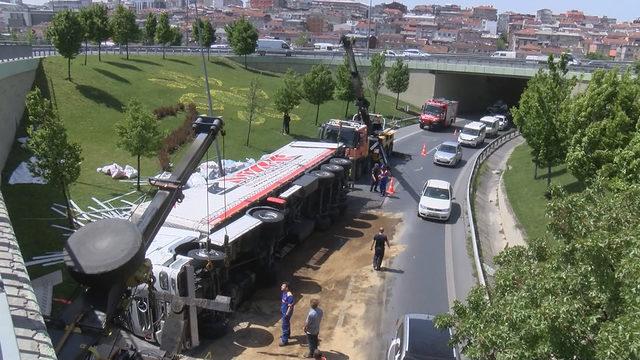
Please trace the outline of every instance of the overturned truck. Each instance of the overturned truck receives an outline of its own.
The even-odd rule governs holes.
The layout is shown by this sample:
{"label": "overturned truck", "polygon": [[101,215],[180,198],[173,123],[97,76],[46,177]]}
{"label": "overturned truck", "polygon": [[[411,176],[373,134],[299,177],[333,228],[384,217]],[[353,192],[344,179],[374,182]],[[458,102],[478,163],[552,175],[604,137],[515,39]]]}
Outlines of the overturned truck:
{"label": "overturned truck", "polygon": [[[58,355],[65,359],[83,352],[108,358],[117,354],[123,358],[171,358],[182,351],[197,346],[201,337],[215,337],[224,332],[229,315],[257,286],[275,281],[277,261],[317,228],[324,229],[346,209],[347,191],[347,175],[351,162],[339,156],[343,151],[341,144],[309,142],[293,142],[267,155],[249,167],[212,181],[207,185],[181,190],[190,172],[160,182],[159,191],[151,202],[138,207],[131,220],[138,230],[118,220],[95,222],[90,229],[82,228],[70,239],[66,247],[68,269],[72,276],[86,286],[86,292],[67,311],[65,325],[76,329],[86,338],[80,341],[84,346],[76,347],[65,336],[59,337]],[[109,244],[101,239],[119,233],[126,235],[127,230],[135,237],[140,233],[143,252],[134,263],[114,266],[121,259],[102,259],[100,253]],[[117,244],[119,253],[139,251],[135,245]],[[157,202],[162,193],[169,193],[173,201]],[[87,255],[86,242],[99,242],[91,248],[95,254]],[[191,172],[196,167],[192,160]]]}

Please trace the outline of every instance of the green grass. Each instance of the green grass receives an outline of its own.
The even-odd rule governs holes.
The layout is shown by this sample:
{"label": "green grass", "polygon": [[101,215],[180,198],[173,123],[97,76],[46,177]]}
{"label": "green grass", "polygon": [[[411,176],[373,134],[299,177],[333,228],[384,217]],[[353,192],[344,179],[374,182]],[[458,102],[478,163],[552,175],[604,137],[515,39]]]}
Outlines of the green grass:
{"label": "green grass", "polygon": [[[66,80],[66,60],[60,57],[44,58],[35,80],[45,95],[52,98],[67,129],[71,141],[81,144],[83,159],[81,177],[70,188],[71,198],[82,207],[94,204],[91,197],[104,200],[131,191],[135,187],[130,183],[117,181],[96,172],[96,168],[112,163],[135,165],[135,158],[118,148],[114,125],[123,118],[122,108],[133,97],[138,98],[149,111],[161,106],[173,105],[178,102],[195,102],[200,113],[206,113],[207,107],[200,57],[168,57],[165,61],[159,56],[131,56],[130,61],[116,56],[103,55],[103,61],[99,63],[96,56],[90,56],[87,66],[82,65],[83,59],[73,60],[71,69],[72,81]],[[317,128],[314,124],[316,107],[304,102],[292,112],[291,136],[281,136],[281,115],[273,107],[272,96],[282,80],[279,76],[269,73],[245,70],[236,62],[213,58],[207,64],[215,116],[223,116],[226,124],[225,157],[231,159],[256,158],[296,139],[316,139]],[[67,224],[49,209],[54,202],[63,203],[59,189],[50,185],[9,185],[4,182],[2,189],[17,236],[25,259],[62,248],[64,240],[59,231],[50,227],[52,223]],[[260,94],[263,106],[253,124],[250,146],[244,146],[248,124],[243,108],[249,81],[256,76],[259,80],[264,91]],[[345,102],[331,101],[320,107],[319,121],[343,117],[345,110]],[[18,164],[30,156],[24,149],[15,145],[5,168],[3,178],[7,179]],[[408,116],[394,109],[395,99],[380,95],[376,110],[389,118]],[[157,157],[142,158],[142,177],[157,174],[160,170]],[[167,132],[183,122],[184,112],[161,120],[161,128]],[[29,267],[30,275],[34,277],[53,271],[56,267]],[[354,106],[350,105],[349,115],[355,112]],[[185,146],[174,158],[184,153]]]}
{"label": "green grass", "polygon": [[[548,221],[545,216],[547,201],[545,195],[547,180],[547,169],[538,169],[538,177],[534,180],[534,166],[528,145],[524,144],[516,148],[508,161],[508,167],[504,175],[505,186],[508,198],[519,222],[526,234],[527,238],[539,238],[545,234]],[[580,192],[583,187],[567,170],[564,164],[551,169],[552,184],[563,186],[569,192]]]}

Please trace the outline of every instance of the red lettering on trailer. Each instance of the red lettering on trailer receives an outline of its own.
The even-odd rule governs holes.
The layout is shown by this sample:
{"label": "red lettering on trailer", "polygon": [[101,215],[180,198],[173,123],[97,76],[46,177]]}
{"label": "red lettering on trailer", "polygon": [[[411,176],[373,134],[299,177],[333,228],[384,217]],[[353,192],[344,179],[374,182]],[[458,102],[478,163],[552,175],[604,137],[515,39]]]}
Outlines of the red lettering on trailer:
{"label": "red lettering on trailer", "polygon": [[275,154],[264,160],[262,160],[251,166],[247,168],[235,173],[231,176],[225,179],[226,181],[234,183],[241,183],[256,177],[260,175],[266,171],[274,168],[282,164],[296,159],[299,155],[293,156],[289,156],[281,154]]}

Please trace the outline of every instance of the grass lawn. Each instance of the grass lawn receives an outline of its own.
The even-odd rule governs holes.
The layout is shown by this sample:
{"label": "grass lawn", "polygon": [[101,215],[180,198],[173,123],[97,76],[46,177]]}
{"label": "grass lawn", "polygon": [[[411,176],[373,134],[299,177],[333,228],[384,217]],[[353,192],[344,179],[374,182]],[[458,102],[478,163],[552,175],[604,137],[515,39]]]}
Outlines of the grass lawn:
{"label": "grass lawn", "polygon": [[[538,178],[534,180],[534,166],[530,152],[530,148],[526,143],[516,148],[508,161],[508,169],[504,175],[504,179],[507,195],[519,222],[524,229],[528,238],[538,238],[545,234],[548,222],[545,215],[547,200],[544,195],[546,190],[547,176],[547,169],[538,169]],[[567,170],[565,165],[553,167],[551,174],[553,184],[562,186],[569,192],[580,192],[584,187]]]}
{"label": "grass lawn", "polygon": [[[161,106],[193,102],[201,113],[207,113],[201,57],[168,57],[165,61],[159,56],[131,56],[130,61],[115,55],[102,55],[102,62],[98,62],[97,56],[90,56],[86,67],[80,58],[72,61],[72,81],[65,80],[67,72],[66,58],[54,57],[44,59],[36,77],[36,83],[47,97],[52,98],[67,129],[71,140],[81,145],[83,159],[81,177],[70,188],[71,198],[83,208],[94,204],[91,197],[103,200],[131,191],[135,186],[130,183],[117,181],[96,172],[96,168],[112,163],[135,165],[135,158],[118,148],[114,125],[123,118],[122,108],[132,97],[138,98],[149,111]],[[213,103],[214,114],[223,116],[226,124],[225,157],[231,159],[256,158],[295,139],[316,139],[317,128],[314,124],[316,107],[304,102],[292,112],[291,137],[280,134],[282,117],[273,107],[272,96],[283,80],[277,75],[244,70],[241,65],[225,59],[212,57],[207,64]],[[49,209],[54,202],[63,203],[60,191],[52,185],[9,185],[5,182],[2,189],[25,260],[49,251],[61,251],[64,239],[50,224],[55,223],[65,225],[65,221]],[[250,146],[244,146],[248,125],[246,113],[243,108],[249,81],[258,77],[262,90],[260,94],[262,106],[252,126]],[[320,107],[319,121],[342,117],[345,112],[345,102],[331,100]],[[3,179],[7,179],[20,162],[28,159],[29,154],[16,144],[5,167]],[[395,99],[381,95],[378,99],[377,111],[390,118],[408,116],[394,108]],[[141,172],[143,177],[157,174],[160,170],[157,157],[142,159]],[[162,128],[168,132],[183,121],[184,113],[160,120]],[[51,272],[55,267],[36,266],[28,268],[32,277]],[[353,115],[355,108],[351,103],[349,113]]]}

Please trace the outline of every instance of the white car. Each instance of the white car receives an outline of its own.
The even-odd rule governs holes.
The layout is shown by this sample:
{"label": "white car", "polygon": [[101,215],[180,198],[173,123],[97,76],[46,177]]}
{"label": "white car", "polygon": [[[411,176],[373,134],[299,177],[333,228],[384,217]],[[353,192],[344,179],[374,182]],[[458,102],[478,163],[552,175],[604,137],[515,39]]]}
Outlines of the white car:
{"label": "white car", "polygon": [[442,180],[430,179],[425,183],[418,207],[418,216],[425,218],[429,218],[446,221],[450,218],[452,205],[452,189],[450,183]]}
{"label": "white car", "polygon": [[483,116],[479,121],[484,124],[485,124],[486,128],[486,136],[489,137],[493,137],[497,136],[499,128],[499,120],[497,117],[493,116]]}
{"label": "white car", "polygon": [[383,53],[385,57],[396,57],[400,56],[398,52],[391,50],[384,50]]}
{"label": "white car", "polygon": [[507,117],[504,115],[493,115],[494,117],[498,119],[498,130],[502,131],[507,129],[508,125],[509,126]]}
{"label": "white car", "polygon": [[405,49],[403,53],[403,56],[407,58],[425,58],[430,56],[430,54],[420,51],[422,50],[416,49]]}

